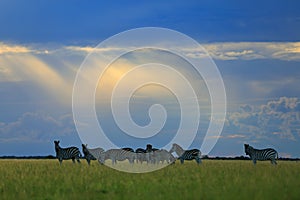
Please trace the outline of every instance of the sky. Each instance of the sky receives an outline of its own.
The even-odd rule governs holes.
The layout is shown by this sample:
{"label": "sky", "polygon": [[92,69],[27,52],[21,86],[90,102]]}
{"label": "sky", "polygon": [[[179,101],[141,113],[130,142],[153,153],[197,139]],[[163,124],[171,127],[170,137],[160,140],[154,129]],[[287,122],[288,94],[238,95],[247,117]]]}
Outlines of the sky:
{"label": "sky", "polygon": [[[271,147],[276,149],[281,157],[300,157],[300,37],[300,1],[253,1],[249,2],[231,1],[172,1],[172,3],[159,1],[148,1],[112,2],[92,1],[88,3],[83,1],[14,1],[2,0],[0,7],[0,155],[55,155],[53,140],[60,140],[62,146],[81,146],[82,142],[74,124],[72,108],[72,93],[76,75],[82,63],[99,43],[116,34],[133,28],[150,27],[159,27],[171,29],[182,33],[192,38],[205,48],[217,66],[223,79],[227,100],[227,111],[223,130],[209,156],[237,156],[244,155],[243,144],[248,143],[257,148]],[[96,108],[97,116],[105,131],[111,132],[110,139],[121,146],[143,147],[148,142],[158,147],[163,146],[167,140],[171,139],[180,122],[180,105],[173,93],[166,88],[156,85],[145,86],[136,91],[130,103],[130,113],[134,121],[143,127],[150,123],[148,109],[155,104],[161,104],[166,108],[167,119],[157,138],[153,137],[148,140],[139,141],[122,134],[113,119],[107,99],[117,81],[137,64],[141,64],[163,55],[161,62],[171,64],[185,76],[196,90],[201,111],[200,124],[201,128],[190,148],[200,148],[208,124],[210,108],[209,94],[202,77],[195,77],[191,67],[183,61],[174,59],[171,54],[158,51],[146,52],[138,51],[126,55],[115,61],[106,73],[106,78],[100,80],[96,92]],[[177,82],[178,78],[149,67],[122,85],[129,85],[134,81],[143,80],[152,75],[159,78],[171,77],[169,82],[174,88],[181,89],[182,85]],[[197,49],[190,48],[181,50],[189,58],[201,58]],[[121,51],[122,47],[108,48],[100,50],[114,55]],[[93,76],[94,71],[90,71],[86,76]]]}

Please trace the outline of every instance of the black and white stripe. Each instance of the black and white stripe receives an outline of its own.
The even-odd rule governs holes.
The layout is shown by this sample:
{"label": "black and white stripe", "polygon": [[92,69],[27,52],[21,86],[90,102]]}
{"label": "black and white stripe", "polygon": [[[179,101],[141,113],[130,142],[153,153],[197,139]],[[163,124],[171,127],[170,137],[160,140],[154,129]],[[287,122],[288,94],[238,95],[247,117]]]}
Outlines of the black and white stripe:
{"label": "black and white stripe", "polygon": [[176,159],[175,158],[170,152],[164,149],[159,149],[161,150],[157,150],[153,152],[151,156],[151,160],[153,164],[159,164],[161,162],[163,165],[165,160],[168,164],[173,163],[174,163]]}
{"label": "black and white stripe", "polygon": [[82,144],[82,150],[86,160],[87,160],[88,165],[90,165],[90,161],[93,160],[98,160],[99,163],[102,164],[104,163],[104,156],[105,156],[104,152],[105,152],[103,148],[97,148],[91,149],[87,148],[87,143],[86,145]]}
{"label": "black and white stripe", "polygon": [[278,154],[277,151],[271,148],[261,149],[256,149],[254,148],[248,144],[244,144],[244,147],[246,155],[249,155],[255,166],[257,160],[263,161],[266,160],[270,160],[272,164],[277,164],[276,162],[276,158],[278,158]]}
{"label": "black and white stripe", "polygon": [[112,163],[113,165],[117,163],[117,161],[123,161],[127,159],[129,162],[129,163],[133,164],[136,157],[136,154],[133,152],[121,149],[110,149],[105,152],[105,160],[110,159],[112,160]]}
{"label": "black and white stripe", "polygon": [[146,150],[142,148],[138,148],[135,150],[136,158],[136,162],[139,163],[140,161],[141,165],[144,161],[147,161],[146,154]]}
{"label": "black and white stripe", "polygon": [[125,147],[121,149],[124,150],[131,152],[135,152],[134,151],[132,148],[128,147]]}
{"label": "black and white stripe", "polygon": [[156,148],[153,148],[151,144],[147,144],[146,147],[146,157],[147,163],[151,163],[154,164],[155,162],[154,158],[153,157],[154,152],[160,150]]}
{"label": "black and white stripe", "polygon": [[72,159],[73,163],[75,163],[75,158],[79,164],[80,163],[80,159],[82,155],[81,154],[78,148],[76,147],[61,148],[59,145],[59,142],[61,141],[54,141],[55,146],[56,156],[61,164],[63,160]]}
{"label": "black and white stripe", "polygon": [[177,152],[175,153],[179,156],[178,159],[180,159],[181,164],[185,163],[184,162],[184,160],[191,160],[195,159],[198,164],[202,163],[201,162],[201,151],[198,149],[185,150],[177,144],[173,144],[171,149],[170,152],[170,153]]}

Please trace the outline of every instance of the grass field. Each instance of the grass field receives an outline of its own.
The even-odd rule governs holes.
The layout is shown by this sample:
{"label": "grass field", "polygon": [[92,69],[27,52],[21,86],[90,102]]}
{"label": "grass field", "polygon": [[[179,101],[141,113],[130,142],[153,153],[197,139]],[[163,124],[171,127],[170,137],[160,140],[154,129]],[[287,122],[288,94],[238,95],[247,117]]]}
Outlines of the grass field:
{"label": "grass field", "polygon": [[61,167],[57,160],[0,160],[0,199],[144,199],[258,199],[300,199],[300,162],[284,161],[278,161],[278,166],[273,166],[268,162],[260,162],[254,167],[250,161],[226,161],[206,160],[199,166],[194,162],[187,162],[182,165],[178,163],[154,172],[141,174],[135,174],[120,172],[105,166],[101,166],[95,161],[89,167],[83,159],[81,165],[74,164],[70,161],[64,161]]}

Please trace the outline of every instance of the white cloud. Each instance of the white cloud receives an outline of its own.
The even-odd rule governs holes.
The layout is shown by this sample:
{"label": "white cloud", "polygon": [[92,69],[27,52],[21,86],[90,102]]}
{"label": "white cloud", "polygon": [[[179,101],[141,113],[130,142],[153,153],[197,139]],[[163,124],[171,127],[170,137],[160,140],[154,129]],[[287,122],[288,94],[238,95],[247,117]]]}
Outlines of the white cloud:
{"label": "white cloud", "polygon": [[[56,46],[56,49],[50,48],[40,48],[42,44],[30,45],[16,45],[0,43],[0,81],[4,82],[11,81],[31,81],[42,87],[42,90],[50,94],[56,99],[70,104],[73,83],[75,75],[85,55],[86,55],[95,49],[91,46]],[[227,60],[232,60],[237,59],[246,60],[266,58],[269,59],[294,60],[300,60],[300,42],[228,42],[226,43],[215,43],[203,44],[203,47],[207,49],[214,59]],[[256,80],[245,83],[249,88],[257,94],[269,94],[276,88],[281,88],[282,83],[293,85],[297,84],[298,79],[296,77],[280,81],[276,80],[264,80],[262,81]],[[183,48],[182,50],[187,55],[193,57],[200,57],[204,55],[202,51],[198,51],[195,49],[189,49]],[[120,78],[124,70],[120,72],[113,70],[106,78],[113,80],[108,83],[110,83]],[[95,51],[102,51],[106,53],[115,53],[123,48],[111,47],[99,49]],[[92,69],[89,73],[85,74],[88,80],[95,74]],[[122,61],[120,69],[125,69],[129,63]],[[172,84],[177,86],[174,80]],[[95,65],[100,65],[98,61]],[[144,77],[140,75],[141,80]],[[148,53],[150,58],[153,58]],[[169,60],[170,58],[165,58]]]}
{"label": "white cloud", "polygon": [[243,56],[249,54],[253,54],[254,51],[252,50],[244,50],[240,51],[230,51],[223,53],[227,56],[234,57]]}
{"label": "white cloud", "polygon": [[[265,59],[291,60],[300,60],[300,42],[225,42],[221,43],[217,43],[201,44],[209,53],[214,59],[223,60],[235,60],[240,59],[244,60]],[[204,55],[197,53],[202,50],[192,49],[185,49],[187,56],[194,57],[200,57]]]}
{"label": "white cloud", "polygon": [[70,103],[70,101],[72,90],[72,82],[70,81],[64,76],[58,72],[55,68],[36,56],[29,54],[19,54],[17,55],[10,55],[0,56],[0,61],[3,66],[0,67],[2,73],[0,75],[0,82],[10,82],[27,81],[32,82],[38,85],[41,89],[41,90],[48,94],[52,97],[59,102],[64,103]]}
{"label": "white cloud", "polygon": [[7,55],[24,54],[29,54],[27,53],[34,54],[48,54],[52,52],[55,52],[55,50],[51,51],[47,49],[45,49],[45,45],[25,45],[15,44],[5,43],[0,41],[0,55]]}
{"label": "white cloud", "polygon": [[28,53],[33,51],[29,48],[21,45],[14,45],[6,44],[2,42],[0,42],[0,55],[3,54],[10,54],[27,53]]}
{"label": "white cloud", "polygon": [[72,115],[66,115],[55,117],[42,113],[32,113],[28,112],[23,114],[22,116],[15,121],[7,123],[0,123],[0,142],[17,141],[29,141],[34,142],[39,141],[48,142],[54,138],[58,138],[71,135],[76,133],[75,127],[73,121]]}
{"label": "white cloud", "polygon": [[228,121],[227,126],[233,128],[241,133],[243,133],[249,138],[255,139],[272,138],[286,139],[295,141],[300,138],[300,99],[296,98],[281,97],[280,99],[270,101],[265,104],[258,106],[254,107],[249,105],[244,105],[239,112],[228,113]]}
{"label": "white cloud", "polygon": [[81,52],[85,54],[91,53],[94,52],[113,52],[117,51],[124,50],[124,48],[110,47],[105,48],[101,48],[89,46],[66,46],[62,49],[73,52]]}
{"label": "white cloud", "polygon": [[[300,60],[300,42],[220,42],[218,43],[203,43],[201,44],[209,53],[214,59],[223,60],[235,60],[240,59],[244,60],[263,59],[295,60]],[[9,44],[0,42],[0,54],[10,54],[29,53],[38,54],[63,53],[67,52],[75,54],[82,53],[80,54],[86,55],[94,51],[99,52],[114,53],[123,50],[134,49],[134,47],[113,47],[97,48],[95,44],[95,46],[82,45],[82,46],[71,45],[67,46],[57,46],[53,50],[53,47],[50,48],[40,44],[36,45],[23,45]],[[184,47],[181,49],[185,55],[193,58],[206,56],[202,49],[191,49]]]}

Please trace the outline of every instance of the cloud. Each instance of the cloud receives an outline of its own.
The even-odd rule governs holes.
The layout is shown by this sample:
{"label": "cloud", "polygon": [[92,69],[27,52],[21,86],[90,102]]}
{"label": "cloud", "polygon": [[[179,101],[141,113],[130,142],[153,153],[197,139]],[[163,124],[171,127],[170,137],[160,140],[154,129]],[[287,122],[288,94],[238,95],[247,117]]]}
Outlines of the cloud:
{"label": "cloud", "polygon": [[[267,59],[290,60],[300,60],[300,42],[223,42],[219,43],[207,43],[201,44],[208,52],[212,57],[213,59],[222,60],[235,60],[239,59],[244,60]],[[185,49],[186,55],[192,57],[200,57],[204,55],[197,53],[202,50],[194,49]]]}
{"label": "cloud", "polygon": [[69,51],[78,52],[82,52],[87,54],[93,52],[111,52],[123,50],[125,49],[123,48],[112,47],[102,48],[90,46],[65,46],[64,49]]}
{"label": "cloud", "polygon": [[224,53],[226,57],[227,56],[232,57],[237,57],[246,55],[253,54],[254,51],[252,50],[243,50],[241,51],[229,51]]}
{"label": "cloud", "polygon": [[270,101],[265,104],[258,106],[243,105],[239,112],[228,113],[228,120],[226,126],[232,129],[244,134],[249,139],[253,139],[257,140],[262,139],[273,139],[275,138],[296,141],[300,138],[300,126],[299,122],[300,118],[300,99],[296,98],[280,97],[279,99]]}
{"label": "cloud", "polygon": [[[267,59],[290,60],[300,60],[300,42],[222,42],[220,43],[202,43],[201,45],[206,49],[213,59],[222,60],[235,60],[240,59],[244,60]],[[97,52],[114,52],[122,50],[130,49],[134,49],[134,47],[116,47],[96,48],[89,46],[65,46],[64,48],[70,51],[77,52],[90,53],[94,51]],[[200,49],[190,49],[182,46],[183,53],[187,56],[195,58],[200,58],[207,55]]]}
{"label": "cloud", "polygon": [[[68,75],[63,75],[62,71],[67,69],[60,69],[52,64],[50,64],[40,57],[40,54],[31,53],[24,51],[21,53],[15,53],[18,51],[14,51],[14,53],[0,54],[0,82],[31,82],[39,86],[41,90],[36,93],[43,92],[48,94],[52,97],[62,103],[70,103],[72,88],[72,80],[70,80],[70,74],[74,75],[74,71],[68,70],[70,71],[64,74]],[[59,59],[56,57],[52,57],[52,59]],[[30,90],[30,88],[27,89]]]}
{"label": "cloud", "polygon": [[225,139],[229,139],[242,138],[246,138],[246,136],[242,134],[229,134],[227,135],[213,136],[208,137],[212,139],[215,138],[221,139],[219,138]]}
{"label": "cloud", "polygon": [[0,41],[0,55],[6,55],[11,54],[9,55],[20,54],[24,54],[28,53],[33,54],[48,54],[52,52],[52,51],[49,50],[44,48],[45,45],[25,45],[15,44],[5,43]]}
{"label": "cloud", "polygon": [[26,112],[22,116],[15,121],[7,123],[0,123],[0,142],[14,142],[18,141],[25,142],[47,142],[55,138],[70,136],[76,132],[72,116],[70,115],[63,115],[58,117],[54,117],[43,113],[38,113]]}
{"label": "cloud", "polygon": [[244,138],[247,136],[240,134],[230,134],[232,135],[228,135],[227,138]]}
{"label": "cloud", "polygon": [[[233,60],[240,59],[244,60],[263,59],[295,60],[300,60],[300,42],[221,42],[217,43],[200,43],[210,54],[214,59],[225,60]],[[113,53],[128,49],[134,49],[134,47],[113,47],[97,48],[95,44],[95,46],[84,45],[80,46],[73,45],[65,46],[57,46],[53,49],[49,48],[45,48],[45,45],[37,44],[39,45],[29,45],[25,46],[12,44],[7,44],[0,41],[0,54],[11,53],[25,53],[46,54],[58,52],[60,53],[65,52],[72,52],[75,54],[79,52],[86,54],[93,52],[109,52]],[[194,57],[199,57],[204,56],[203,51],[199,49],[190,49],[183,46],[182,50],[187,56]]]}
{"label": "cloud", "polygon": [[12,45],[6,44],[2,42],[0,42],[0,55],[3,54],[14,54],[25,53],[29,53],[33,51],[29,48],[24,46],[18,45]]}
{"label": "cloud", "polygon": [[[290,60],[300,60],[300,42],[220,42],[218,43],[201,43],[202,47],[204,47],[213,58],[219,60],[235,60],[239,59],[244,60],[267,59]],[[63,54],[68,52],[75,55],[79,53],[85,55],[92,52],[98,52],[115,53],[121,51],[130,49],[134,49],[134,47],[116,47],[118,46],[111,47],[97,48],[96,46],[86,45],[73,45],[65,46],[63,45],[54,47],[50,45],[49,47],[45,47],[45,45],[38,44],[32,45],[26,45],[8,44],[0,41],[0,54],[18,54],[22,53],[43,54],[49,54],[54,53]],[[195,58],[200,58],[207,55],[205,54],[202,49],[198,49],[192,48],[182,47],[182,52],[187,56]]]}

